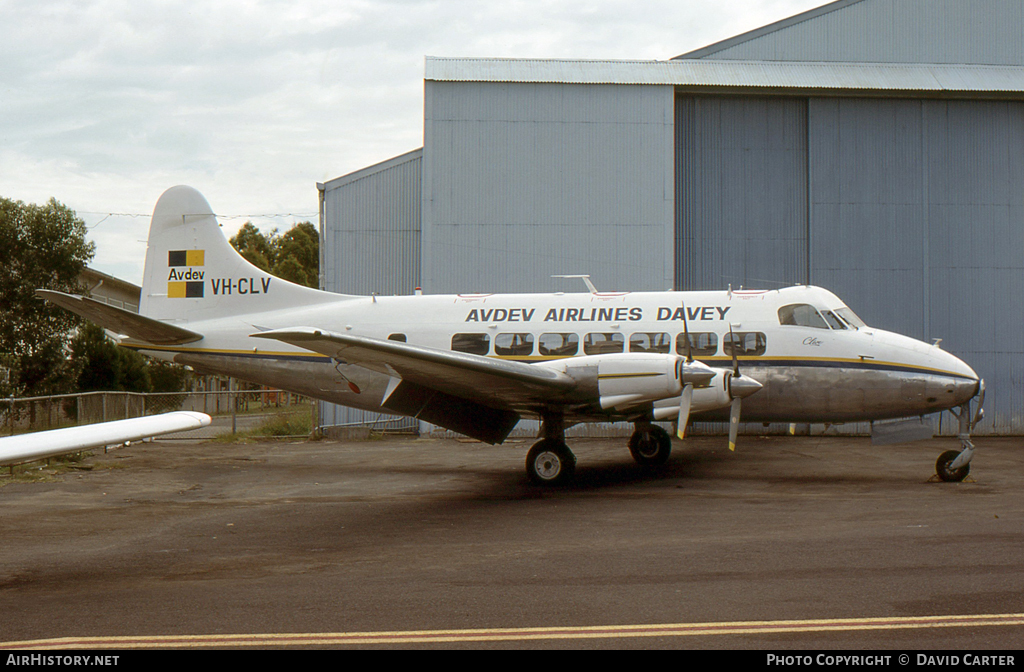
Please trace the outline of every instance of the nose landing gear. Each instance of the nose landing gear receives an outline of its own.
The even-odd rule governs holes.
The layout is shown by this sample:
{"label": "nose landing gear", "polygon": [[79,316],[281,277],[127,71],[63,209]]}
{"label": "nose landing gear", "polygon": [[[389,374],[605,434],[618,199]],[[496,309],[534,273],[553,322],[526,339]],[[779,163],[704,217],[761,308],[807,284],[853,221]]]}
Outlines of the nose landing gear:
{"label": "nose landing gear", "polygon": [[939,457],[936,463],[936,474],[939,479],[945,482],[961,482],[967,477],[970,471],[970,463],[974,453],[975,447],[970,438],[971,432],[976,425],[984,417],[983,405],[985,393],[985,381],[980,379],[976,396],[978,401],[976,411],[971,415],[971,400],[959,407],[957,412],[951,411],[958,419],[960,424],[959,435],[962,445],[961,451],[950,450],[943,452]]}

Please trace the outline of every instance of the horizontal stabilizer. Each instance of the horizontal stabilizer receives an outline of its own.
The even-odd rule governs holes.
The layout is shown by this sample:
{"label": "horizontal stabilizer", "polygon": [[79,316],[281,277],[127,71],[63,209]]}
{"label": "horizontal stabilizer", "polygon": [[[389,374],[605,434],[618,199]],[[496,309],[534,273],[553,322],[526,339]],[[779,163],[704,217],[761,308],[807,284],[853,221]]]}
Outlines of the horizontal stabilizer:
{"label": "horizontal stabilizer", "polygon": [[35,294],[47,300],[87,319],[110,331],[125,335],[133,339],[157,345],[177,345],[194,342],[202,339],[204,335],[179,327],[156,320],[85,297],[49,290],[38,289]]}
{"label": "horizontal stabilizer", "polygon": [[16,464],[108,445],[116,445],[164,434],[195,429],[209,425],[212,420],[210,416],[202,413],[187,411],[178,411],[158,415],[79,426],[0,438],[0,465]]}

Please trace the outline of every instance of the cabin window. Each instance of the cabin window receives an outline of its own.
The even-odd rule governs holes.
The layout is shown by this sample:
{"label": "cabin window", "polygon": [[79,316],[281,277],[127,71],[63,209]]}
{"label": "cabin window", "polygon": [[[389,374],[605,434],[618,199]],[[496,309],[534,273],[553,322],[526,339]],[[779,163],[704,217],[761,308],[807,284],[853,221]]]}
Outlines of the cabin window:
{"label": "cabin window", "polygon": [[490,339],[488,334],[484,333],[455,333],[452,338],[451,349],[454,351],[480,355],[488,355]]}
{"label": "cabin window", "polygon": [[799,326],[823,329],[829,328],[825,321],[814,307],[808,304],[792,304],[781,307],[778,311],[780,325]]}
{"label": "cabin window", "polygon": [[629,348],[629,352],[665,353],[669,353],[671,346],[671,339],[668,333],[655,333],[641,332],[630,335]]}
{"label": "cabin window", "polygon": [[[718,338],[717,334],[709,332],[689,332],[690,350],[691,356],[695,358],[712,356],[716,354],[718,350]],[[677,336],[676,343],[676,354],[687,355],[686,346],[687,333],[681,333]]]}
{"label": "cabin window", "polygon": [[577,354],[579,347],[579,338],[577,334],[573,333],[543,333],[538,339],[539,354],[543,356],[562,357],[572,356]]}
{"label": "cabin window", "polygon": [[725,334],[723,340],[723,351],[727,356],[732,356],[734,351],[737,356],[759,356],[764,354],[766,350],[766,335],[761,332],[732,332]]}
{"label": "cabin window", "polygon": [[502,356],[527,356],[532,355],[533,351],[534,338],[532,334],[528,333],[499,333],[495,338],[495,354]]}
{"label": "cabin window", "polygon": [[404,342],[408,341],[406,335],[401,333],[393,333],[388,336],[388,340]]}
{"label": "cabin window", "polygon": [[621,333],[613,332],[608,333],[590,333],[585,335],[584,342],[584,352],[588,355],[616,353],[620,353],[624,352],[624,338]]}

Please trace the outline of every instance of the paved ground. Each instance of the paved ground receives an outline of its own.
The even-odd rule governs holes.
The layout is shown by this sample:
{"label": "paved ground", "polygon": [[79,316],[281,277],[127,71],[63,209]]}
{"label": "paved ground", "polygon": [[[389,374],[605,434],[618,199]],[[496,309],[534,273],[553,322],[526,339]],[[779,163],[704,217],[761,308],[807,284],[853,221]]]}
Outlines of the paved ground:
{"label": "paved ground", "polygon": [[[144,636],[179,636],[161,645],[209,644],[197,636],[259,634],[259,646],[292,645],[282,634],[332,635],[299,641],[311,645],[626,648],[977,650],[1019,648],[1024,636],[1024,455],[1018,438],[979,439],[971,483],[929,483],[937,455],[957,443],[952,439],[874,449],[866,439],[742,437],[737,453],[726,451],[722,437],[678,441],[668,466],[652,473],[633,465],[622,439],[573,440],[579,463],[575,484],[553,491],[528,484],[523,466],[528,440],[493,447],[471,442],[401,438],[355,442],[268,443],[235,445],[157,442],[97,455],[51,482],[8,483],[0,491],[0,642],[114,635],[112,646],[131,648]],[[938,617],[992,615],[984,624],[940,621]]]}

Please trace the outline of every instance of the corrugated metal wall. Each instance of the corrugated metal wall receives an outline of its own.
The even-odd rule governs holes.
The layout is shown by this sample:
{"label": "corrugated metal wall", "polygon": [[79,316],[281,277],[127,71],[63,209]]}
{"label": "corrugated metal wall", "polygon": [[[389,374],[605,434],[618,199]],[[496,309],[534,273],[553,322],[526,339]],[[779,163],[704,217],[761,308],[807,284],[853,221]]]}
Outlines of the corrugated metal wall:
{"label": "corrugated metal wall", "polygon": [[807,282],[807,203],[806,100],[798,98],[679,96],[676,109],[677,153],[676,188],[677,237],[675,286],[680,289],[694,290],[748,287],[777,287]]}
{"label": "corrugated metal wall", "polygon": [[[421,177],[422,149],[411,152],[323,184],[322,225],[322,273],[325,290],[342,293],[367,295],[374,293],[384,295],[411,294],[420,284],[421,242]],[[388,422],[387,427],[414,427],[416,423],[408,419],[394,420],[392,416],[373,413],[322,402],[320,408],[321,426]]]}
{"label": "corrugated metal wall", "polygon": [[809,280],[835,292],[871,325],[925,340],[943,338],[942,347],[966,360],[988,382],[987,417],[978,432],[1006,434],[1024,432],[1024,335],[1020,328],[1024,300],[1024,102],[833,98],[679,97],[677,109],[678,170],[677,175],[677,285],[683,289],[720,288],[728,284],[769,287]]}
{"label": "corrugated metal wall", "polygon": [[770,61],[981,64],[990,65],[1019,65],[1024,63],[1024,3],[1017,0],[849,0],[829,4],[751,32],[684,55],[685,58],[730,59]]}
{"label": "corrugated metal wall", "polygon": [[420,284],[421,240],[421,172],[422,150],[416,150],[390,160],[333,180],[323,185],[324,213],[323,236],[324,280],[327,291],[354,294],[411,294]]}
{"label": "corrugated metal wall", "polygon": [[987,382],[986,419],[979,429],[982,433],[1012,434],[1024,431],[1024,339],[1021,328],[1024,300],[1024,103],[987,101],[896,101],[838,99],[812,101],[812,279],[836,292],[869,323],[925,340],[942,338],[942,347],[966,360]]}
{"label": "corrugated metal wall", "polygon": [[576,291],[583,285],[550,278],[556,274],[590,274],[600,290],[664,290],[673,284],[672,230],[673,94],[671,87],[444,82],[426,81],[424,165],[423,244],[423,287],[429,293]]}

